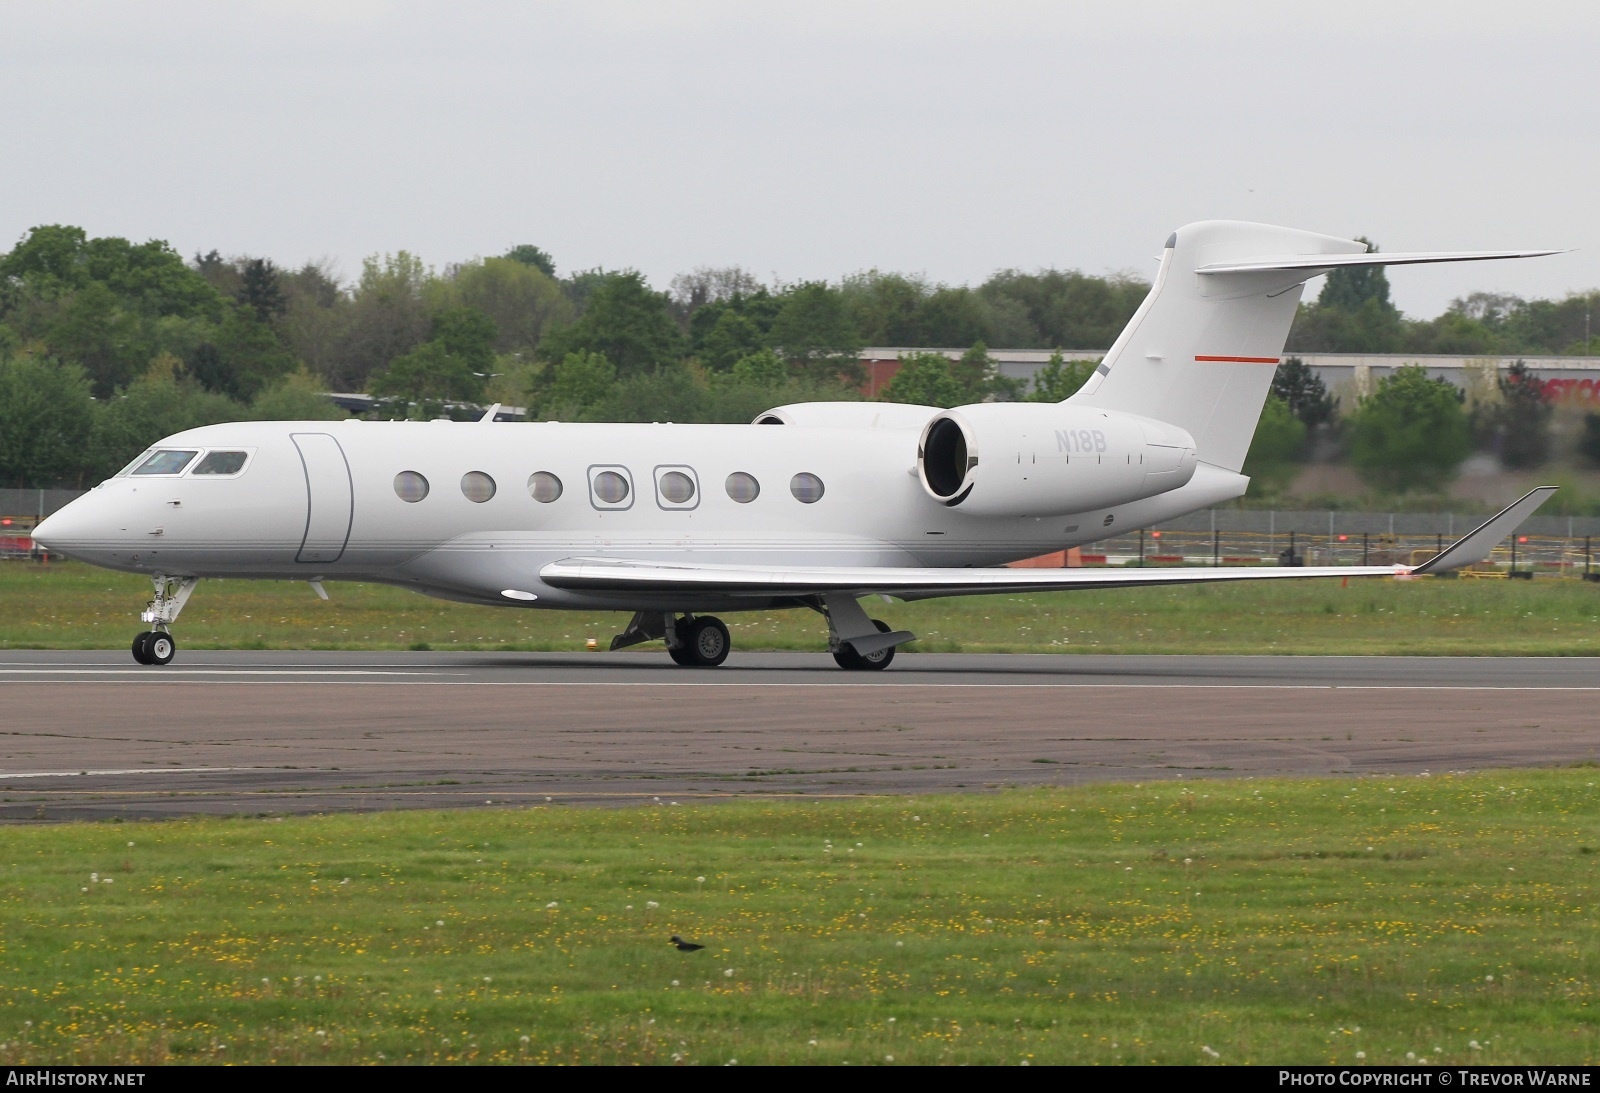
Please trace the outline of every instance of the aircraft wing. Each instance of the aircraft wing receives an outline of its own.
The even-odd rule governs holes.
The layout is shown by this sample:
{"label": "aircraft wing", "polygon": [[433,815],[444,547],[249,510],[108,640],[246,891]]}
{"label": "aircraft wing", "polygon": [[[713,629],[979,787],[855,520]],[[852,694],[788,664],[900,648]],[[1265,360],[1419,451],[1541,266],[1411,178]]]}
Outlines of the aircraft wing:
{"label": "aircraft wing", "polygon": [[1282,567],[1015,569],[1004,568],[778,567],[679,564],[611,559],[569,559],[547,565],[539,572],[542,580],[553,587],[575,590],[667,594],[683,592],[757,598],[811,596],[830,593],[851,595],[888,594],[907,600],[945,596],[1268,579],[1350,576],[1367,577],[1409,574],[1410,566]]}
{"label": "aircraft wing", "polygon": [[1063,569],[849,567],[785,567],[673,563],[604,558],[573,558],[548,564],[541,569],[540,578],[552,587],[587,591],[660,594],[695,593],[754,598],[889,594],[905,600],[962,595],[1283,579],[1401,576],[1458,568],[1486,559],[1495,546],[1553,493],[1556,487],[1537,487],[1422,566],[1081,568]]}

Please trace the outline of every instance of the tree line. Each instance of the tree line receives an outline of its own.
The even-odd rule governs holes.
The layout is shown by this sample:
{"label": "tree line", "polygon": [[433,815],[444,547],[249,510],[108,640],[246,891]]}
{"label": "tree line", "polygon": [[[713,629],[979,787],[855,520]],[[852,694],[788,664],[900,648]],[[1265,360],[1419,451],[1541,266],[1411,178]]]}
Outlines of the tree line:
{"label": "tree line", "polygon": [[[165,242],[91,237],[79,227],[35,227],[0,259],[0,484],[85,485],[114,472],[157,437],[199,424],[241,418],[331,418],[342,416],[322,392],[367,392],[380,399],[380,416],[439,417],[492,401],[525,405],[541,419],[743,421],[774,404],[820,398],[859,399],[859,350],[868,345],[963,347],[959,360],[935,353],[908,354],[884,398],[945,406],[992,398],[1064,399],[1086,379],[1093,365],[1065,358],[1068,350],[1107,348],[1143,299],[1149,284],[1129,275],[1093,276],[1074,270],[1000,271],[976,287],[936,284],[922,277],[873,270],[829,282],[764,283],[739,267],[695,269],[657,290],[637,271],[596,269],[559,274],[550,254],[532,244],[436,270],[408,252],[369,257],[348,281],[318,262],[288,269],[262,257],[199,253],[186,260]],[[1383,339],[1464,339],[1494,352],[1570,350],[1577,296],[1561,302],[1472,296],[1428,323],[1406,320],[1392,308],[1382,269],[1335,272],[1315,301],[1302,306],[1290,343],[1300,349],[1376,351]],[[1060,350],[1029,393],[997,373],[990,347]],[[1284,416],[1270,407],[1264,428]]]}

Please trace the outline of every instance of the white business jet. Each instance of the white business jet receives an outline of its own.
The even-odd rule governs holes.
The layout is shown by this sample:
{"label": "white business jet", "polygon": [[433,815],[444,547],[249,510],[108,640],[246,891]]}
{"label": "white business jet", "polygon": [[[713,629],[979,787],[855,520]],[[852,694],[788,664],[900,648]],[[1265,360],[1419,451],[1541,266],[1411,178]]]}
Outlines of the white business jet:
{"label": "white business jet", "polygon": [[177,649],[171,629],[200,577],[306,580],[320,596],[328,580],[378,581],[464,602],[531,608],[626,610],[634,615],[611,649],[659,639],[680,666],[716,666],[730,653],[729,631],[711,612],[802,606],[825,615],[833,656],[843,669],[882,670],[912,634],[869,617],[858,601],[873,594],[906,600],[968,594],[1246,580],[1404,575],[1445,570],[1481,560],[1553,491],[1536,489],[1431,560],[1417,567],[1086,569],[1006,569],[1001,564],[1158,523],[1241,496],[1249,481],[1240,472],[1306,280],[1344,267],[1530,257],[1555,251],[1369,253],[1361,242],[1264,225],[1218,221],[1186,225],[1168,238],[1150,293],[1084,388],[1060,404],[988,403],[951,409],[872,403],[812,403],[778,407],[746,425],[494,423],[492,410],[479,422],[248,422],[207,426],[170,436],[38,526],[34,537],[50,550],[108,568],[148,574],[155,588],[132,652],[141,664],[167,665]]}

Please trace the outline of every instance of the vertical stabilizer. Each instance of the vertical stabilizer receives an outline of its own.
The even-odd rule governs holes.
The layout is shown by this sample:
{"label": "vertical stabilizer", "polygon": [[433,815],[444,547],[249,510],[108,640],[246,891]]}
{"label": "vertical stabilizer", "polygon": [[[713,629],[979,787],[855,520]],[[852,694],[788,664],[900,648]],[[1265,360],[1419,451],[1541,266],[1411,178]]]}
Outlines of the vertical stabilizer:
{"label": "vertical stabilizer", "polygon": [[1201,267],[1224,266],[1260,256],[1358,254],[1368,249],[1364,243],[1302,231],[1244,222],[1208,221],[1183,226],[1169,238],[1153,288],[1088,383],[1069,402],[1144,416],[1177,425],[1194,436],[1199,460],[1235,473],[1242,467],[1294,317],[1305,281],[1325,268],[1272,268],[1199,274]]}

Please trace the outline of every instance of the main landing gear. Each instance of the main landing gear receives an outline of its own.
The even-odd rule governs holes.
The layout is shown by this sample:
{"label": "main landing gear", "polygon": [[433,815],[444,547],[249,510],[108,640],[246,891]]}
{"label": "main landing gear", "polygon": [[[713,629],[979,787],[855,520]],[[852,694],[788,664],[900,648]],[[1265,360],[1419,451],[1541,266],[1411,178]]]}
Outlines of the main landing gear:
{"label": "main landing gear", "polygon": [[625,630],[613,638],[609,648],[613,651],[650,640],[664,640],[670,657],[676,664],[686,667],[716,667],[726,660],[731,650],[731,639],[725,624],[713,616],[638,611]]}
{"label": "main landing gear", "polygon": [[[858,654],[850,642],[841,642],[832,651],[833,657],[840,668],[860,671],[881,670],[887,667],[894,659],[895,649],[892,645],[865,655]],[[871,622],[880,633],[892,633],[888,623],[872,618]]]}
{"label": "main landing gear", "polygon": [[[840,668],[853,671],[880,671],[893,662],[896,646],[915,639],[911,632],[893,630],[883,621],[869,618],[854,597],[847,594],[828,594],[796,602],[817,611],[827,619],[829,628],[829,650]],[[613,651],[652,640],[663,640],[672,661],[683,667],[715,667],[725,662],[732,647],[727,627],[716,617],[638,610],[624,631],[613,638],[609,647]]]}
{"label": "main landing gear", "polygon": [[880,671],[893,661],[896,646],[915,639],[909,631],[894,631],[883,620],[869,619],[855,598],[847,594],[827,594],[820,597],[812,606],[827,618],[829,626],[829,649],[840,668],[853,671]]}
{"label": "main landing gear", "polygon": [[169,628],[177,619],[184,605],[198,582],[198,578],[171,578],[164,575],[154,575],[152,579],[154,594],[145,611],[141,613],[141,621],[154,624],[154,628],[140,633],[134,638],[131,649],[133,657],[138,663],[155,666],[167,665],[174,658],[177,646]]}

